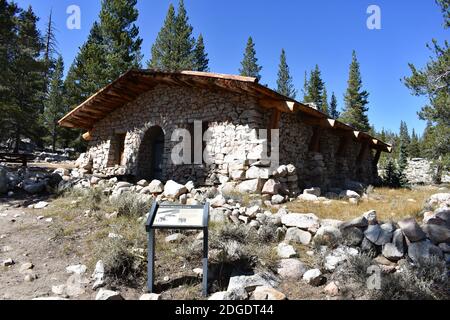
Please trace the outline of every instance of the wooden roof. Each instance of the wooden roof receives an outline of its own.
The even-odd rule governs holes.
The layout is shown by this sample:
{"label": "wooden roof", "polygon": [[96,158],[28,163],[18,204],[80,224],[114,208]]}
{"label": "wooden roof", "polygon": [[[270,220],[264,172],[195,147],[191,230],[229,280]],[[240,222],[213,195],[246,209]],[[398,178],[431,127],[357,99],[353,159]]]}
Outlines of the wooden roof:
{"label": "wooden roof", "polygon": [[80,128],[90,131],[97,122],[115,110],[134,100],[143,93],[150,90],[159,84],[163,84],[225,90],[240,94],[245,93],[258,99],[261,107],[272,109],[275,108],[282,112],[290,113],[300,111],[308,121],[320,126],[334,128],[342,132],[354,135],[354,138],[367,141],[372,148],[388,152],[392,151],[391,146],[367,134],[358,132],[351,127],[338,121],[329,119],[327,115],[315,109],[280,94],[258,83],[256,78],[222,74],[190,71],[172,72],[165,72],[150,70],[132,69],[93,95],[61,119],[59,125],[70,128]]}

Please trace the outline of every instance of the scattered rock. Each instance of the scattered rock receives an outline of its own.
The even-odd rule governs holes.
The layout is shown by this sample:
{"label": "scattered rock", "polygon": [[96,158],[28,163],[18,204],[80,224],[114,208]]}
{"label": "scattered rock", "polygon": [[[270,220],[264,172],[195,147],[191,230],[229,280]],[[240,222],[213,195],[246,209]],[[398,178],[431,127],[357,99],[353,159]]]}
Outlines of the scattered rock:
{"label": "scattered rock", "polygon": [[309,284],[313,286],[320,286],[323,282],[323,277],[321,271],[318,269],[311,269],[307,271],[306,271],[303,276],[303,280],[307,282]]}
{"label": "scattered rock", "polygon": [[34,209],[43,209],[49,205],[49,203],[44,201],[41,201],[34,205]]}
{"label": "scattered rock", "polygon": [[445,225],[430,224],[426,224],[423,228],[428,237],[432,242],[436,244],[443,243],[450,243],[450,229]]}
{"label": "scattered rock", "polygon": [[178,243],[184,240],[185,238],[185,236],[179,233],[175,233],[175,234],[170,235],[165,238],[165,242],[168,243]]}
{"label": "scattered rock", "polygon": [[279,244],[277,248],[277,253],[280,258],[285,259],[286,259],[298,256],[293,246],[287,244],[283,242]]}
{"label": "scattered rock", "polygon": [[296,279],[301,279],[306,270],[306,267],[300,260],[296,259],[283,259],[281,260],[280,260],[277,272],[282,278],[295,280]]}
{"label": "scattered rock", "polygon": [[340,230],[338,228],[330,226],[323,226],[318,229],[318,230],[315,235],[313,240],[315,244],[333,247],[337,246],[341,241],[342,239],[342,234]]}
{"label": "scattered rock", "polygon": [[277,195],[279,192],[281,184],[277,182],[273,179],[269,179],[264,185],[262,190],[262,194]]}
{"label": "scattered rock", "polygon": [[285,236],[285,241],[290,242],[299,243],[304,245],[308,245],[310,242],[312,237],[310,233],[294,227],[288,229]]}
{"label": "scattered rock", "polygon": [[261,286],[268,286],[272,287],[277,285],[277,281],[268,275],[264,274],[258,274],[252,275],[244,275],[234,276],[230,277],[229,284],[227,290],[229,292],[235,289],[243,288],[248,292],[254,291],[256,287]]}
{"label": "scattered rock", "polygon": [[19,271],[21,273],[23,273],[34,268],[34,265],[32,263],[28,262],[26,263],[24,263],[20,266]]}
{"label": "scattered rock", "polygon": [[94,281],[94,283],[92,289],[95,290],[104,286],[105,285],[104,276],[105,278],[105,273],[104,264],[102,260],[99,260],[96,264],[95,270],[94,271],[91,277]]}
{"label": "scattered rock", "polygon": [[426,237],[426,235],[417,223],[415,219],[413,218],[408,218],[410,219],[405,219],[398,222],[398,224],[404,234],[410,242],[416,242],[424,240]]}
{"label": "scattered rock", "polygon": [[67,273],[72,274],[82,275],[87,271],[87,267],[84,265],[71,265],[73,266],[68,266],[66,269]]}
{"label": "scattered rock", "polygon": [[188,192],[187,188],[183,185],[179,184],[172,180],[169,180],[164,187],[164,195],[169,198],[176,199],[181,195]]}
{"label": "scattered rock", "polygon": [[273,195],[271,199],[271,203],[275,205],[283,204],[285,201],[285,197],[284,197],[280,195]]}
{"label": "scattered rock", "polygon": [[286,296],[281,292],[276,290],[273,288],[269,286],[259,286],[258,288],[257,286],[253,294],[253,299],[256,300],[262,301],[263,300],[286,300]]}
{"label": "scattered rock", "polygon": [[63,283],[63,285],[58,285],[52,286],[52,290],[51,288],[53,294],[58,295],[65,295],[65,291],[66,287]]}
{"label": "scattered rock", "polygon": [[425,259],[428,258],[433,255],[442,257],[442,252],[440,248],[432,244],[430,240],[427,239],[422,241],[410,243],[408,247],[408,255],[412,261],[416,263],[421,261],[421,259]]}
{"label": "scattered rock", "polygon": [[161,300],[161,296],[160,294],[150,293],[146,293],[148,294],[143,294],[139,299],[139,300],[143,300],[152,301]]}
{"label": "scattered rock", "polygon": [[324,289],[324,293],[332,297],[338,296],[339,294],[339,288],[336,283],[337,282],[331,281]]}
{"label": "scattered rock", "polygon": [[305,230],[307,230],[314,227],[314,228],[318,228],[320,227],[319,218],[315,215],[311,213],[307,214],[291,213],[292,214],[287,214],[282,216],[281,219],[282,224],[287,226],[288,227],[296,227]]}
{"label": "scattered rock", "polygon": [[316,196],[311,194],[303,194],[299,196],[298,197],[297,199],[301,201],[317,201],[320,199]]}
{"label": "scattered rock", "polygon": [[95,300],[124,300],[120,293],[120,292],[103,289],[100,289],[97,294]]}
{"label": "scattered rock", "polygon": [[320,197],[321,193],[321,189],[317,187],[313,188],[307,189],[306,188],[303,192],[304,195],[313,195],[317,197]]}
{"label": "scattered rock", "polygon": [[1,265],[4,267],[6,267],[11,266],[15,264],[14,260],[10,258],[9,258],[5,260],[3,260]]}

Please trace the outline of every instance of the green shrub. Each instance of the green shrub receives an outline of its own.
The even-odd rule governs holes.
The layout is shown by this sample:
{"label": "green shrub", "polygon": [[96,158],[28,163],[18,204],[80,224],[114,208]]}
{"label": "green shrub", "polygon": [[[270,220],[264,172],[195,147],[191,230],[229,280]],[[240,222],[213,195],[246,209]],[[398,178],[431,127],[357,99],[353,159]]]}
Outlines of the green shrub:
{"label": "green shrub", "polygon": [[111,200],[111,204],[118,213],[119,216],[140,217],[146,214],[150,209],[153,201],[147,201],[143,199],[141,195],[129,192],[115,197]]}

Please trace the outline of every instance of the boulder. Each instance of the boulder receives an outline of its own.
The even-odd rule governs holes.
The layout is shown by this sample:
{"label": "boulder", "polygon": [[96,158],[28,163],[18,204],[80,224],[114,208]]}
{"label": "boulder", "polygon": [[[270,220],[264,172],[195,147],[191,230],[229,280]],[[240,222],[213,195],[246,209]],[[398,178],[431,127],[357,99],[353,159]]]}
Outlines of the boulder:
{"label": "boulder", "polygon": [[338,265],[345,261],[346,261],[349,256],[354,256],[358,255],[358,251],[357,249],[344,246],[340,246],[329,254],[325,256],[325,261],[324,266],[326,270],[330,271],[334,271]]}
{"label": "boulder", "polygon": [[95,269],[91,277],[94,281],[94,283],[92,289],[95,290],[104,286],[105,284],[105,271],[104,264],[102,260],[99,260],[96,264]]}
{"label": "boulder", "polygon": [[49,205],[49,203],[44,201],[41,201],[39,202],[32,207],[35,209],[43,209]]}
{"label": "boulder", "polygon": [[262,189],[262,194],[277,195],[280,189],[281,184],[277,182],[273,179],[269,179],[264,185]]}
{"label": "boulder", "polygon": [[368,226],[368,220],[363,216],[361,216],[349,221],[345,222],[341,225],[341,229],[356,227],[360,228],[364,228]]}
{"label": "boulder", "polygon": [[261,212],[261,210],[260,206],[256,205],[250,207],[245,210],[245,215],[251,218],[256,218],[257,214]]}
{"label": "boulder", "polygon": [[124,300],[120,293],[121,292],[108,290],[102,289],[100,289],[96,296],[95,300]]}
{"label": "boulder", "polygon": [[132,187],[132,184],[128,182],[120,181],[122,182],[118,182],[115,187],[117,189],[128,188]]}
{"label": "boulder", "polygon": [[295,227],[292,227],[287,230],[285,237],[285,241],[289,242],[300,243],[298,244],[308,245],[310,242],[312,237],[310,233],[306,231],[304,231]]}
{"label": "boulder", "polygon": [[359,228],[355,227],[347,227],[349,228],[342,229],[341,233],[343,238],[346,245],[353,246],[359,246],[363,240],[364,239],[364,235],[363,231]]}
{"label": "boulder", "polygon": [[73,274],[67,279],[66,284],[65,293],[70,297],[77,297],[84,294],[86,292],[85,288],[85,284],[87,284],[88,280],[81,275],[79,274]]}
{"label": "boulder", "polygon": [[279,263],[277,271],[281,278],[286,279],[290,279],[294,280],[302,278],[303,275],[306,270],[306,267],[300,260],[296,259],[282,259]]}
{"label": "boulder", "polygon": [[227,301],[237,301],[244,300],[248,299],[248,294],[246,290],[242,288],[234,288],[234,289],[227,291],[216,292],[209,297],[208,300],[217,301],[222,301],[220,300]]}
{"label": "boulder", "polygon": [[318,269],[311,269],[307,271],[306,271],[303,276],[303,280],[309,284],[313,286],[319,286],[322,284],[323,280],[322,272]]}
{"label": "boulder", "polygon": [[148,293],[140,296],[139,300],[154,301],[161,300],[161,295],[159,294],[152,293]]}
{"label": "boulder", "polygon": [[314,188],[306,189],[303,191],[304,196],[305,195],[313,195],[317,197],[320,197],[321,193],[321,189],[317,187],[312,187]]}
{"label": "boulder", "polygon": [[252,296],[254,300],[260,300],[258,301],[267,300],[286,300],[286,295],[285,295],[281,292],[269,286],[257,286]]}
{"label": "boulder", "polygon": [[149,185],[148,181],[144,179],[141,180],[136,183],[138,186],[145,187]]}
{"label": "boulder", "polygon": [[318,230],[315,235],[313,240],[315,244],[320,245],[331,247],[334,247],[338,245],[342,240],[342,234],[340,230],[338,228],[330,226],[323,226],[318,229]]}
{"label": "boulder", "polygon": [[41,181],[37,182],[29,182],[23,185],[23,190],[30,194],[36,194],[44,191],[46,186],[46,184],[44,181]]}
{"label": "boulder", "polygon": [[277,247],[277,253],[280,258],[284,259],[288,259],[297,256],[297,252],[295,251],[294,247],[283,242],[281,242]]}
{"label": "boulder", "polygon": [[433,255],[440,257],[442,257],[442,250],[438,247],[432,244],[430,240],[426,239],[426,240],[410,243],[408,247],[408,255],[412,261],[416,263],[421,261],[422,259],[426,259]]}
{"label": "boulder", "polygon": [[339,288],[335,281],[331,281],[324,289],[324,293],[328,295],[329,296],[334,297],[339,295]]}
{"label": "boulder", "polygon": [[320,226],[320,222],[319,218],[315,215],[311,213],[306,214],[294,213],[289,213],[291,214],[286,214],[281,216],[281,220],[282,224],[288,227],[296,227],[305,230],[307,230],[311,228],[319,228]]}
{"label": "boulder", "polygon": [[393,239],[392,243],[388,243],[383,246],[382,254],[385,257],[389,260],[393,261],[397,261],[403,258],[405,249],[404,237],[403,232],[399,229],[397,229],[393,234]]}
{"label": "boulder", "polygon": [[264,185],[264,180],[260,179],[254,179],[250,180],[244,181],[237,185],[237,188],[238,192],[242,193],[259,194],[261,193],[263,185]]}
{"label": "boulder", "polygon": [[234,170],[230,172],[230,176],[232,180],[244,180],[245,178],[245,171],[243,170]]}
{"label": "boulder", "polygon": [[209,201],[212,208],[216,208],[221,207],[226,204],[226,200],[222,194],[219,194],[214,198]]}
{"label": "boulder", "polygon": [[72,265],[67,267],[66,270],[67,273],[72,274],[82,275],[87,271],[87,267],[84,265]]}
{"label": "boulder", "polygon": [[317,201],[320,199],[316,196],[311,194],[303,194],[299,195],[297,199],[301,201]]}
{"label": "boulder", "polygon": [[185,185],[186,189],[187,187],[188,192],[191,192],[194,188],[195,190],[195,183],[192,181],[188,181]]}
{"label": "boulder", "polygon": [[165,242],[168,243],[177,243],[181,242],[186,238],[183,234],[177,233],[170,235],[165,238]]}
{"label": "boulder", "polygon": [[271,203],[275,205],[278,205],[284,203],[286,201],[284,196],[279,195],[273,195],[271,199]]}
{"label": "boulder", "polygon": [[423,229],[430,240],[435,244],[444,243],[450,242],[450,229],[445,225],[429,224],[423,225]]}
{"label": "boulder", "polygon": [[365,237],[373,243],[375,244],[379,238],[382,231],[381,227],[377,224],[375,225],[369,225],[365,231],[364,233]]}
{"label": "boulder", "polygon": [[187,188],[183,185],[179,184],[172,180],[170,180],[165,184],[164,189],[164,195],[169,198],[174,199],[178,199],[180,195],[184,194],[188,192]]}
{"label": "boulder", "polygon": [[343,190],[339,195],[340,198],[350,199],[352,198],[356,199],[360,199],[360,195],[356,192],[352,190]]}
{"label": "boulder", "polygon": [[417,223],[415,219],[413,218],[410,218],[399,221],[398,224],[403,233],[410,242],[416,242],[424,240],[426,238],[426,234],[424,232]]}
{"label": "boulder", "polygon": [[371,210],[369,211],[364,213],[363,216],[367,221],[369,225],[373,225],[378,223],[377,218],[377,214],[375,210]]}
{"label": "boulder", "polygon": [[266,181],[269,177],[269,168],[260,168],[255,166],[251,166],[246,172],[246,176],[245,174],[246,179],[266,179]]}
{"label": "boulder", "polygon": [[230,277],[229,283],[227,289],[228,292],[241,288],[245,289],[246,292],[250,292],[254,291],[256,287],[261,286],[276,286],[277,282],[274,278],[266,274],[259,273],[252,275],[238,275]]}

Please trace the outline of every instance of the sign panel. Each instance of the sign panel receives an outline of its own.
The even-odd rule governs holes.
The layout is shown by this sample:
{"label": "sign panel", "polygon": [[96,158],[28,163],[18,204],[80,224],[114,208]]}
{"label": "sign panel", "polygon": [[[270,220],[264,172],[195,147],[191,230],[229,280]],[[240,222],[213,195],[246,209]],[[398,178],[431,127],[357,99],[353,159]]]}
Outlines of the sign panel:
{"label": "sign panel", "polygon": [[152,226],[154,228],[196,228],[200,228],[204,227],[204,207],[176,206],[165,206],[161,205],[157,210],[155,216]]}

